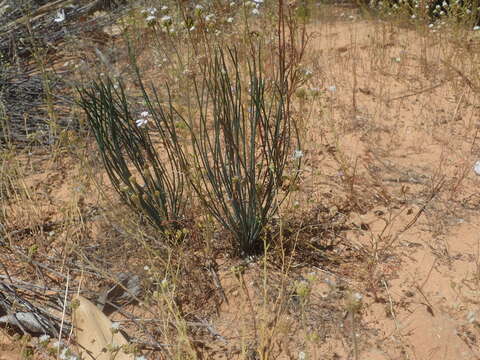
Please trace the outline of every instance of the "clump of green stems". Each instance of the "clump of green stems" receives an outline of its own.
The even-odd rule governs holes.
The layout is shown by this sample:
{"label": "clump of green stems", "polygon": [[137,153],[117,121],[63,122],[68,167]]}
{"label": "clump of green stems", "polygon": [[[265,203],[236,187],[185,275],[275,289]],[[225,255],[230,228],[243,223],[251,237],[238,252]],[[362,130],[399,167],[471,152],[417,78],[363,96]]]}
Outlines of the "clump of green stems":
{"label": "clump of green stems", "polygon": [[[193,147],[191,169],[189,178],[192,186],[204,205],[220,224],[232,234],[239,254],[248,255],[256,253],[263,249],[262,233],[266,225],[276,213],[288,190],[284,192],[280,188],[288,165],[292,161],[293,145],[298,146],[298,139],[295,127],[288,113],[286,104],[287,88],[282,75],[268,81],[268,90],[259,52],[250,55],[246,61],[246,71],[243,71],[236,51],[230,48],[227,53],[219,48],[204,69],[202,83],[195,83],[196,100],[199,113],[195,123],[184,122],[190,127],[191,140]],[[245,72],[247,82],[242,79]],[[293,170],[294,178],[298,172]]]}
{"label": "clump of green stems", "polygon": [[[199,71],[200,76],[193,78],[194,98],[192,116],[186,117],[177,111],[169,91],[166,102],[162,104],[155,86],[151,87],[153,95],[148,95],[137,66],[136,74],[144,99],[153,118],[152,126],[140,128],[135,124],[123,86],[120,81],[115,87],[113,80],[96,80],[91,87],[80,90],[80,103],[86,113],[112,184],[125,202],[148,218],[153,225],[163,230],[166,222],[177,222],[182,219],[185,209],[185,184],[187,180],[205,208],[232,236],[235,250],[241,255],[249,255],[260,252],[264,245],[264,228],[277,212],[289,189],[281,189],[288,165],[300,166],[300,159],[292,160],[294,149],[299,149],[298,135],[287,108],[288,87],[285,74],[280,71],[274,72],[267,82],[261,64],[260,51],[253,51],[241,64],[236,49],[216,49]],[[133,165],[142,180],[142,186],[135,179],[129,165]],[[187,129],[188,145],[179,134],[178,128]],[[296,178],[299,168],[293,168],[290,176]],[[152,132],[160,144],[155,147]],[[161,159],[158,153],[160,149],[166,155]]]}
{"label": "clump of green stems", "polygon": [[162,230],[181,227],[185,217],[185,188],[186,182],[178,158],[181,154],[171,152],[173,142],[177,141],[175,131],[170,131],[168,125],[173,123],[176,116],[172,107],[166,109],[159,104],[158,98],[155,99],[158,106],[153,106],[148,95],[143,88],[143,94],[150,112],[151,118],[146,126],[138,126],[134,116],[122,82],[105,77],[95,81],[88,87],[78,89],[80,96],[80,105],[86,113],[88,121],[96,140],[104,165],[114,189],[133,210],[143,215],[156,228]]}

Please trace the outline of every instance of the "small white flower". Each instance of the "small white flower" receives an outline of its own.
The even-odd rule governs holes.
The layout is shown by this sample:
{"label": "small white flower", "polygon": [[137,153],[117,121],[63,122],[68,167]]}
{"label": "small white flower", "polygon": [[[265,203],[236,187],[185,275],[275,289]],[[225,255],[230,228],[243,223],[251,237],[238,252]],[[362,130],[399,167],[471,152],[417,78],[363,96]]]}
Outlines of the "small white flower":
{"label": "small white flower", "polygon": [[150,269],[148,265],[145,265],[144,268],[145,271],[148,271]]}
{"label": "small white flower", "polygon": [[358,293],[354,293],[353,296],[355,300],[359,302],[363,299],[363,295],[357,292]]}
{"label": "small white flower", "polygon": [[252,9],[252,14],[255,15],[259,15],[260,13],[260,12],[257,8],[253,8],[255,9]]}
{"label": "small white flower", "polygon": [[149,119],[142,118],[137,120],[136,119],[136,123],[137,127],[141,128],[145,126],[146,124],[147,126],[148,120]]}
{"label": "small white flower", "polygon": [[168,6],[165,6],[165,5],[161,7],[161,11],[167,11],[168,10]]}
{"label": "small white flower", "polygon": [[65,21],[66,17],[64,9],[60,9],[57,13],[54,19],[55,22],[60,23],[64,21]]}
{"label": "small white flower", "polygon": [[202,5],[198,4],[195,6],[195,9],[200,11],[204,9],[204,7]]}
{"label": "small white flower", "polygon": [[149,112],[148,111],[144,111],[140,113],[140,116],[144,117],[148,117],[149,116]]}
{"label": "small white flower", "polygon": [[400,57],[396,57],[395,59],[394,57],[394,61],[398,63],[402,62],[401,61],[401,58]]}
{"label": "small white flower", "polygon": [[39,342],[41,343],[45,343],[49,341],[50,337],[49,335],[45,334],[43,335],[41,335],[38,339]]}
{"label": "small white flower", "polygon": [[164,24],[169,24],[171,22],[172,18],[170,16],[166,15],[161,18],[161,22]]}
{"label": "small white flower", "polygon": [[305,352],[301,351],[300,351],[298,355],[298,359],[301,360],[306,360],[307,358]]}
{"label": "small white flower", "polygon": [[428,25],[429,28],[433,28],[434,26],[434,24],[432,23]]}
{"label": "small white flower", "polygon": [[205,16],[205,21],[208,22],[212,21],[214,19],[215,15],[213,14],[209,14]]}
{"label": "small white flower", "polygon": [[473,27],[473,30],[476,31],[480,30],[480,26],[477,25]]}
{"label": "small white flower", "polygon": [[478,175],[480,175],[480,160],[478,161],[474,164],[474,172]]}
{"label": "small white flower", "polygon": [[302,158],[304,155],[302,150],[295,150],[293,156],[294,159],[296,160]]}
{"label": "small white flower", "polygon": [[237,4],[234,2],[230,2],[230,6],[233,7]]}
{"label": "small white flower", "polygon": [[53,347],[58,349],[59,348],[60,348],[64,346],[63,341],[55,341],[52,345]]}
{"label": "small white flower", "polygon": [[151,14],[151,15],[155,15],[157,12],[157,8],[153,7],[151,7],[147,9],[147,12]]}
{"label": "small white flower", "polygon": [[466,12],[467,14],[471,14],[471,10],[469,9],[467,9]]}
{"label": "small white flower", "polygon": [[229,23],[231,23],[235,20],[234,19],[233,17],[229,17],[229,19],[228,17],[226,21]]}
{"label": "small white flower", "polygon": [[416,19],[416,15],[414,13],[411,17],[411,19]]}
{"label": "small white flower", "polygon": [[189,30],[190,31],[194,31],[195,30],[195,26],[191,26]]}
{"label": "small white flower", "polygon": [[150,15],[146,17],[146,22],[150,23],[155,21],[156,19],[156,17],[154,15]]}
{"label": "small white flower", "polygon": [[264,2],[264,0],[253,0],[253,2],[255,2],[257,4],[263,4]]}
{"label": "small white flower", "polygon": [[448,3],[445,1],[443,1],[442,6],[444,7],[448,7]]}
{"label": "small white flower", "polygon": [[445,13],[444,11],[440,11],[440,13],[438,13],[442,16],[446,14]]}

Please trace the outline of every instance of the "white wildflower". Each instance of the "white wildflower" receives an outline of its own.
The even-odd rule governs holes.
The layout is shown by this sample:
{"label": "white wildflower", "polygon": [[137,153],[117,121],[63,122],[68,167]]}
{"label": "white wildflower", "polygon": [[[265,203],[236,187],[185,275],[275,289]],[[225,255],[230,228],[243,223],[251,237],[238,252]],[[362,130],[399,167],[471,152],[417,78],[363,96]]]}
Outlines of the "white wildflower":
{"label": "white wildflower", "polygon": [[55,22],[60,23],[64,21],[65,21],[66,17],[64,9],[60,9],[57,13],[54,19]]}
{"label": "white wildflower", "polygon": [[45,343],[49,341],[50,340],[50,336],[46,334],[42,335],[38,338],[38,340],[40,343]]}
{"label": "white wildflower", "polygon": [[301,351],[300,351],[298,355],[298,359],[301,360],[306,360],[307,358],[305,352]]}
{"label": "white wildflower", "polygon": [[148,121],[148,119],[142,118],[141,119],[137,119],[136,122],[137,127],[141,128],[147,125]]}
{"label": "white wildflower", "polygon": [[146,22],[151,23],[155,21],[156,19],[157,18],[153,15],[150,15],[146,17]]}
{"label": "white wildflower", "polygon": [[155,15],[157,12],[158,11],[157,8],[153,7],[151,7],[147,9],[147,12],[151,15]]}
{"label": "white wildflower", "polygon": [[295,150],[293,156],[294,159],[296,160],[301,158],[305,155],[304,154],[302,150]]}
{"label": "white wildflower", "polygon": [[161,287],[165,289],[166,288],[168,287],[168,281],[165,277],[161,282]]}
{"label": "white wildflower", "polygon": [[165,5],[161,7],[161,11],[167,11],[169,9],[167,5],[166,7]]}
{"label": "white wildflower", "polygon": [[215,15],[213,14],[209,14],[205,16],[205,21],[208,22],[212,21],[214,19]]}
{"label": "white wildflower", "polygon": [[411,17],[411,19],[416,19],[416,15],[414,13]]}
{"label": "white wildflower", "polygon": [[355,300],[359,302],[363,299],[363,295],[357,292],[358,293],[354,293],[353,296]]}
{"label": "white wildflower", "polygon": [[144,117],[148,117],[149,116],[149,112],[148,111],[144,111],[140,113],[140,116]]}
{"label": "white wildflower", "polygon": [[304,69],[303,74],[304,72],[305,77],[309,78],[313,75],[313,71],[310,69]]}
{"label": "white wildflower", "polygon": [[235,2],[231,2],[230,5],[232,7],[233,7],[237,4]]}
{"label": "white wildflower", "polygon": [[473,27],[473,31],[477,31],[480,30],[480,26],[478,25],[477,25]]}
{"label": "white wildflower", "polygon": [[171,22],[172,18],[170,16],[166,15],[161,18],[161,22],[166,25],[169,25]]}
{"label": "white wildflower", "polygon": [[434,26],[434,24],[432,23],[428,25],[429,28],[433,28]]}
{"label": "white wildflower", "polygon": [[253,8],[255,9],[252,9],[252,14],[257,15],[261,14],[260,13],[260,12],[257,8]]}
{"label": "white wildflower", "polygon": [[195,10],[202,11],[204,8],[202,5],[198,4],[195,6]]}
{"label": "white wildflower", "polygon": [[480,175],[480,160],[478,161],[474,164],[474,172],[478,175]]}
{"label": "white wildflower", "polygon": [[189,31],[194,31],[195,30],[195,26],[191,26],[189,29]]}
{"label": "white wildflower", "polygon": [[150,269],[148,265],[145,265],[144,268],[145,271],[149,271],[149,269]]}
{"label": "white wildflower", "polygon": [[228,17],[226,21],[229,23],[231,23],[235,20],[234,19],[233,17],[229,17],[229,19]]}
{"label": "white wildflower", "polygon": [[58,349],[59,348],[63,347],[64,345],[63,341],[55,341],[52,345],[53,347]]}

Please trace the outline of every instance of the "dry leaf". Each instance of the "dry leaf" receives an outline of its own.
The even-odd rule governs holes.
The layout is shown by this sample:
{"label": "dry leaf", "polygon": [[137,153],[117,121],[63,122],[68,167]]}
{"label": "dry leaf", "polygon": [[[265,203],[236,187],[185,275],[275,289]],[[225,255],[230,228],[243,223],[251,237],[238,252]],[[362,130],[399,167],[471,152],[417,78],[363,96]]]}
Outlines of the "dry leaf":
{"label": "dry leaf", "polygon": [[75,327],[76,340],[79,345],[78,351],[84,359],[107,360],[131,360],[135,357],[131,354],[126,354],[121,350],[112,352],[112,350],[129,344],[122,334],[112,329],[112,322],[90,301],[78,295],[75,299],[78,303],[73,312],[73,323]]}

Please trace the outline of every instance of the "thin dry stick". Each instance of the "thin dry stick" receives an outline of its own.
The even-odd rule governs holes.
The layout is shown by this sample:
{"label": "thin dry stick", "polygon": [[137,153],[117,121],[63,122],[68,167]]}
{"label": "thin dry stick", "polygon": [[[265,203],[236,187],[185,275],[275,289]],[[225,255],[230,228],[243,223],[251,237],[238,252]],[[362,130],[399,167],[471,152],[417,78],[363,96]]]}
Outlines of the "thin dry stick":
{"label": "thin dry stick", "polygon": [[393,303],[388,286],[385,280],[383,278],[381,281],[386,290],[386,292],[388,296],[390,308],[390,312],[394,321],[395,325],[397,331],[399,331],[399,325],[396,316],[393,305]]}
{"label": "thin dry stick", "polygon": [[63,308],[62,316],[61,321],[59,334],[58,339],[59,346],[57,348],[57,359],[61,358],[60,357],[60,350],[61,346],[60,345],[62,334],[65,316],[66,316],[67,300],[69,285],[70,275],[69,277],[69,272],[67,272],[67,278],[65,292]]}
{"label": "thin dry stick", "polygon": [[384,102],[387,103],[387,104],[393,101],[403,99],[421,94],[427,92],[431,91],[437,88],[442,86],[448,82],[446,80],[442,82],[433,86],[419,90],[415,92],[398,96],[390,99],[388,99]]}

